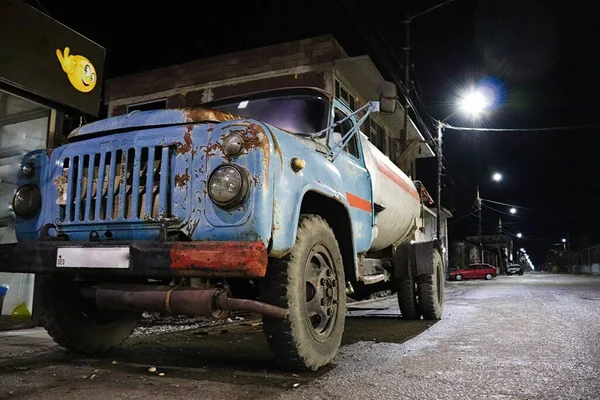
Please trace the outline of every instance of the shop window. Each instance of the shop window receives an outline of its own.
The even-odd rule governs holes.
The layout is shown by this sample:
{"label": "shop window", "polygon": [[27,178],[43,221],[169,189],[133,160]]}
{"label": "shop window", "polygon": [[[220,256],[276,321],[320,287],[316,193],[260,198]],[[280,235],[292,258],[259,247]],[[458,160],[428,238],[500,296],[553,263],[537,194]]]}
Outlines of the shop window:
{"label": "shop window", "polygon": [[[15,217],[12,211],[12,200],[15,192],[20,171],[20,166],[23,156],[31,151],[46,148],[50,111],[46,108],[7,93],[0,91],[0,244],[12,243],[16,242],[15,227]],[[0,310],[0,329],[5,321],[10,321],[13,311],[26,309],[31,313],[33,304],[34,274],[8,273],[0,273],[0,285],[9,286],[3,301],[3,306]]]}

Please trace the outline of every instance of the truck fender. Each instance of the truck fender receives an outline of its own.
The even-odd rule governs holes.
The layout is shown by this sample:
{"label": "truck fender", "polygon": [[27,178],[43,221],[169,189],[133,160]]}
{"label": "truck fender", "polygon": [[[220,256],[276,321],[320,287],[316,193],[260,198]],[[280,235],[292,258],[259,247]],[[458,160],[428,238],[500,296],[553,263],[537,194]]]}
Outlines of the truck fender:
{"label": "truck fender", "polygon": [[432,241],[412,243],[405,243],[398,246],[394,254],[394,273],[396,278],[405,277],[414,277],[434,273],[433,266],[433,254],[434,250],[439,250],[439,246],[437,240]]}
{"label": "truck fender", "polygon": [[[272,247],[269,251],[269,257],[276,258],[281,258],[288,254],[295,243],[299,220],[302,212],[307,212],[302,210],[302,206],[307,195],[313,194],[331,199],[340,205],[345,211],[349,225],[347,231],[349,239],[349,243],[340,243],[340,247],[344,260],[345,268],[348,275],[347,278],[352,278],[348,273],[352,271],[354,276],[357,276],[357,267],[356,252],[353,237],[352,226],[348,202],[345,196],[332,188],[319,182],[311,182],[300,189],[298,197],[294,203],[294,211],[290,220],[284,221],[283,218],[275,212],[274,219],[274,226],[280,226],[277,233],[285,235],[283,240],[278,241],[280,245],[276,248]],[[327,220],[328,215],[321,215]],[[352,265],[347,265],[350,261]],[[332,227],[335,233],[335,227]],[[346,246],[346,251],[343,250]]]}

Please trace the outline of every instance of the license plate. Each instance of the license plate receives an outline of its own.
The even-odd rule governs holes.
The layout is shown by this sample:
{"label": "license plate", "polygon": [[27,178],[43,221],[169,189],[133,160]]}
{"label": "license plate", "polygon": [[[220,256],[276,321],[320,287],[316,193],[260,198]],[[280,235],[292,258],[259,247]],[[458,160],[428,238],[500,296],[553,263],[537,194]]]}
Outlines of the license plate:
{"label": "license plate", "polygon": [[93,268],[128,269],[130,265],[130,251],[129,247],[66,247],[57,249],[56,267],[65,268]]}

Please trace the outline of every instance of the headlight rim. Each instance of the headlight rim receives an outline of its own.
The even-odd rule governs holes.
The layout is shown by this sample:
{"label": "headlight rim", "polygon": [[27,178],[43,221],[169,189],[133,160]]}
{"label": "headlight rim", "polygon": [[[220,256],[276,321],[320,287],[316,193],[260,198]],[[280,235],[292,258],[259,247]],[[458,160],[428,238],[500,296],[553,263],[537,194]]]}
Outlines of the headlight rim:
{"label": "headlight rim", "polygon": [[[245,145],[245,141],[244,136],[237,132],[233,132],[226,136],[223,140],[222,146],[223,150],[223,151],[227,156],[232,157],[236,156],[242,153],[243,150]],[[235,152],[231,152],[231,153],[227,151],[227,143],[228,141],[233,139],[234,138],[239,138],[241,142],[241,144],[239,150]]]}
{"label": "headlight rim", "polygon": [[[38,185],[32,183],[28,183],[17,188],[14,195],[11,203],[13,212],[17,217],[28,220],[33,219],[42,209],[42,197],[41,190]],[[20,191],[27,188],[33,189],[34,199],[33,206],[25,213],[21,213],[17,212],[16,202],[18,195]]]}
{"label": "headlight rim", "polygon": [[[210,175],[207,184],[208,189],[207,192],[210,199],[214,204],[221,208],[226,209],[230,209],[237,206],[243,202],[246,198],[249,192],[250,183],[249,180],[249,175],[246,169],[236,164],[230,163],[224,163],[215,168]],[[232,168],[236,170],[240,175],[242,184],[238,193],[231,201],[227,202],[222,202],[215,200],[212,194],[210,189],[212,180],[217,172],[224,168]]]}
{"label": "headlight rim", "polygon": [[21,167],[21,171],[24,176],[29,179],[33,178],[35,175],[36,170],[35,165],[32,161],[31,161],[24,163]]}

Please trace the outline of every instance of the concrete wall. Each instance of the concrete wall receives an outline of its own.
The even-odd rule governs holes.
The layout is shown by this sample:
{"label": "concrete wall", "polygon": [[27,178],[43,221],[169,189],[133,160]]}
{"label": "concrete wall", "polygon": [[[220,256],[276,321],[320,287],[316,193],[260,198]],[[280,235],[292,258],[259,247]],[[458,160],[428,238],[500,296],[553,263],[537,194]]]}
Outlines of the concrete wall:
{"label": "concrete wall", "polygon": [[204,102],[239,94],[279,87],[292,86],[315,86],[323,88],[328,80],[324,75],[327,68],[335,59],[347,57],[346,53],[335,39],[330,35],[313,38],[213,57],[116,78],[107,81],[106,98],[109,108],[109,115],[118,115],[126,112],[126,105],[161,99],[167,99],[167,107],[176,107],[198,105]]}

